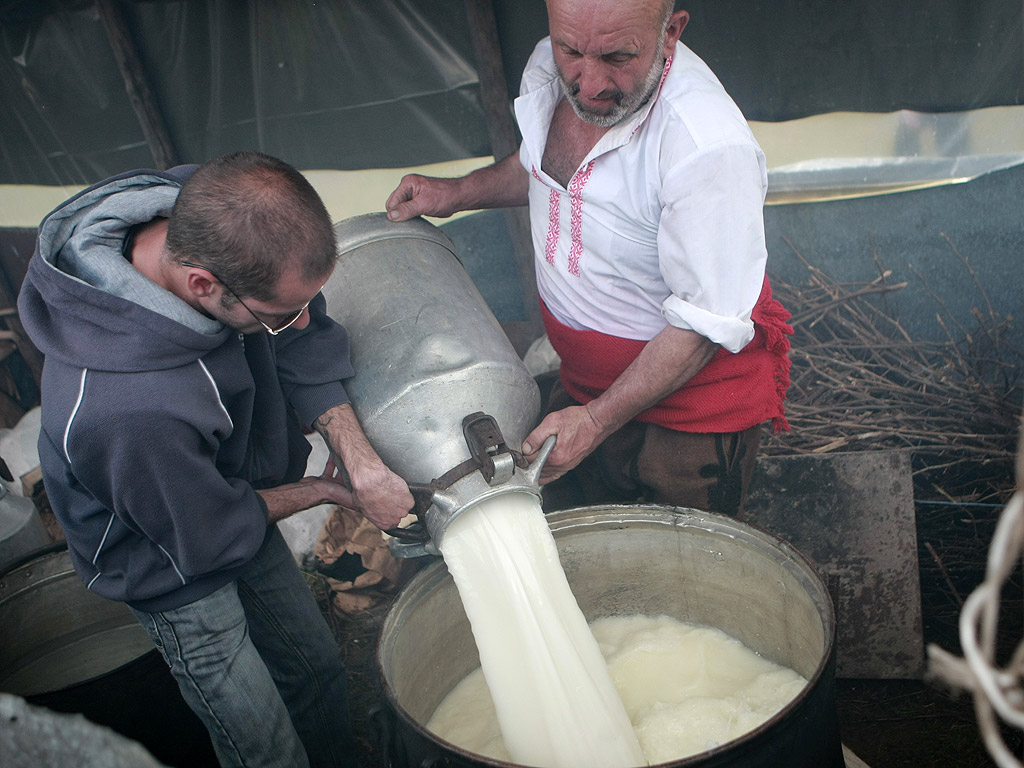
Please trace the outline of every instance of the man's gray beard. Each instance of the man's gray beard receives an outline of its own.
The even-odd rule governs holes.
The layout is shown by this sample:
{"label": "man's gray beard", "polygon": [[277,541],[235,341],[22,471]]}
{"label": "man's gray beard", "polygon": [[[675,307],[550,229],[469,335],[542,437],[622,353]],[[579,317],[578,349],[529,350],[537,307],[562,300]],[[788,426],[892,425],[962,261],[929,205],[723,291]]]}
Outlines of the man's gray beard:
{"label": "man's gray beard", "polygon": [[660,62],[656,58],[641,84],[631,96],[618,95],[617,102],[607,114],[597,114],[587,110],[578,99],[579,85],[569,86],[556,64],[557,75],[565,97],[572,107],[575,113],[581,120],[598,127],[608,128],[617,124],[631,115],[643,106],[653,94],[661,79],[665,64],[663,58]]}

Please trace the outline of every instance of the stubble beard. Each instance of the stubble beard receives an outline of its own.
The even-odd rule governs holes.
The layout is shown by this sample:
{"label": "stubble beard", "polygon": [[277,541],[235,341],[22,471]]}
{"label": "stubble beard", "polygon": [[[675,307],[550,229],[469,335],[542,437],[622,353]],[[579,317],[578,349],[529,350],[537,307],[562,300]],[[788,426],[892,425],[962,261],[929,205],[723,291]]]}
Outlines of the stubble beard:
{"label": "stubble beard", "polygon": [[644,106],[653,94],[660,81],[665,66],[664,60],[657,57],[636,90],[629,94],[617,93],[612,95],[615,104],[605,113],[596,112],[582,104],[578,96],[580,89],[578,84],[568,84],[556,62],[557,75],[564,95],[578,117],[582,120],[597,127],[608,128],[618,124]]}

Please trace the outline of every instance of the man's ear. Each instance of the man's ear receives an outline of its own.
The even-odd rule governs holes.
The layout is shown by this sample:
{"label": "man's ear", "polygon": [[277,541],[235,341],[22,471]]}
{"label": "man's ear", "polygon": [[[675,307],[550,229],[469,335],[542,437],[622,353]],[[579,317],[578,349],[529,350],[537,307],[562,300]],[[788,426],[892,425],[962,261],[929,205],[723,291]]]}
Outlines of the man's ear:
{"label": "man's ear", "polygon": [[219,289],[219,285],[206,270],[189,267],[185,279],[185,285],[186,289],[189,293],[197,298],[204,298],[213,294]]}
{"label": "man's ear", "polygon": [[673,13],[670,17],[665,35],[663,55],[666,59],[672,57],[676,42],[678,41],[690,18],[689,12],[685,10],[680,10]]}

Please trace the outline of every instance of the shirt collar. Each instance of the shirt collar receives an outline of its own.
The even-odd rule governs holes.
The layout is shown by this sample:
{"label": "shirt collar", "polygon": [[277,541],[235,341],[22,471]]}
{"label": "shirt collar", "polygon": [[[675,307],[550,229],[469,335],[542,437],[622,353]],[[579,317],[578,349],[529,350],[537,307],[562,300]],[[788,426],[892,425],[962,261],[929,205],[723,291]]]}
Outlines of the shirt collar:
{"label": "shirt collar", "polygon": [[650,97],[637,111],[610,129],[597,144],[594,149],[598,154],[628,143],[647,119],[657,102],[662,88],[672,66],[673,58],[669,57],[665,62],[662,75]]}

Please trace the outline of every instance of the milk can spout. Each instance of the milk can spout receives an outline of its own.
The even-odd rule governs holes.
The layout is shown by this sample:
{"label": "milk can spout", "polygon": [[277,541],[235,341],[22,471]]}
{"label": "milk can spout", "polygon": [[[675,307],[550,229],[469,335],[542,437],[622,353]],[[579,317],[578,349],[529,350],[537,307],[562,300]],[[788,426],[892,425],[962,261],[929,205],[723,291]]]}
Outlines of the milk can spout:
{"label": "milk can spout", "polygon": [[[556,436],[550,436],[544,443],[534,461],[529,464],[521,454],[510,450],[481,460],[479,466],[470,467],[468,461],[426,486],[409,485],[414,494],[419,521],[409,528],[398,528],[385,531],[394,538],[389,541],[389,550],[395,557],[408,558],[440,554],[440,544],[446,530],[459,515],[485,499],[512,492],[528,492],[540,498],[539,477],[544,464],[555,445]],[[507,475],[496,467],[506,467],[505,456],[511,456],[511,469]],[[472,414],[467,420],[477,417],[482,414]],[[490,470],[492,461],[495,468]]]}

